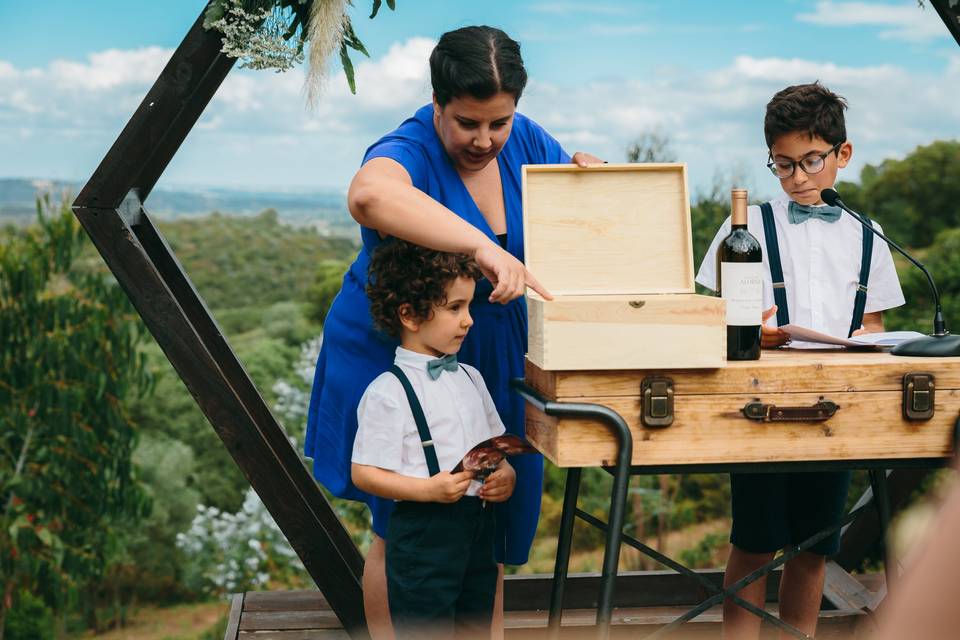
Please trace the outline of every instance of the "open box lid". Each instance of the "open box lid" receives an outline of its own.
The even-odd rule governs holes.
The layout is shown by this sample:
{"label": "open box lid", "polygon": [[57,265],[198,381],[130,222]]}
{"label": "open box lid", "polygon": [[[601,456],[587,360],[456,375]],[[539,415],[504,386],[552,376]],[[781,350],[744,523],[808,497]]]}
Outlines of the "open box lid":
{"label": "open box lid", "polygon": [[527,165],[523,167],[523,206],[525,265],[552,295],[683,293],[694,293],[691,225],[685,163],[655,164],[607,164],[581,168],[574,165]]}

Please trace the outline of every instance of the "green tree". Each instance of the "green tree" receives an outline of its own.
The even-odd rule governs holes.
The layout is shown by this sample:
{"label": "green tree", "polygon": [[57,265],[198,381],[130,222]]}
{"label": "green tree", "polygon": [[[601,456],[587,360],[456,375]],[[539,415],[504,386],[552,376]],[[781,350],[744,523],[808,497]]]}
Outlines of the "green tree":
{"label": "green tree", "polygon": [[838,184],[838,189],[848,205],[878,221],[890,237],[905,245],[916,248],[929,246],[941,231],[960,226],[960,140],[937,141],[925,146],[919,146],[903,159],[888,159],[877,165],[866,165],[861,172],[859,185],[843,182]]}
{"label": "green tree", "polygon": [[137,435],[123,401],[150,388],[142,354],[137,349],[145,334],[121,289],[101,272],[73,269],[75,257],[88,240],[65,203],[52,211],[48,200],[38,203],[38,225],[23,230],[5,229],[0,244],[0,335],[4,336],[0,353],[0,525],[0,639],[12,593],[19,589],[43,593],[61,611],[66,593],[95,581],[107,567],[116,518],[137,518],[144,513],[148,504],[135,476],[131,458]]}

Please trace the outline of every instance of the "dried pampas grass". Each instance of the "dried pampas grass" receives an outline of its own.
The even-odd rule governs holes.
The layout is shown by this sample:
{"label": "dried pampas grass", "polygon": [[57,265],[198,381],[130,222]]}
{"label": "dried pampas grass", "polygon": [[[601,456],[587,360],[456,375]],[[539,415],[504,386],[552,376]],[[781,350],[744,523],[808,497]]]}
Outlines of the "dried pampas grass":
{"label": "dried pampas grass", "polygon": [[338,50],[343,39],[346,21],[348,0],[313,0],[310,10],[308,41],[310,46],[309,57],[309,67],[305,81],[305,88],[308,108],[313,108],[319,99],[326,78],[328,64],[331,54]]}

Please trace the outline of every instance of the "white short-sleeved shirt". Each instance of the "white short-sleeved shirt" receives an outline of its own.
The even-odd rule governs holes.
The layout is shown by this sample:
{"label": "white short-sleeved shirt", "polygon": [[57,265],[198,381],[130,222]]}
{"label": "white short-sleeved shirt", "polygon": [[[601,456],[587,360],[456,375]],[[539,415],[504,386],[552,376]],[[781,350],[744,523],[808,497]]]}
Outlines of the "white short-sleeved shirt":
{"label": "white short-sleeved shirt", "polygon": [[[861,263],[863,226],[846,212],[835,223],[813,218],[799,224],[790,224],[787,214],[789,197],[785,194],[771,201],[784,277],[790,322],[838,337],[847,337],[850,328]],[[874,237],[865,313],[881,311],[902,305],[905,301],[888,246],[881,239]],[[748,230],[759,242],[763,251],[764,279],[763,305],[766,310],[774,304],[774,298],[761,211],[758,205],[748,207]],[[705,287],[716,290],[716,254],[719,243],[730,233],[731,224],[729,216],[713,240],[699,268],[696,281]],[[775,315],[766,323],[770,326],[777,326]],[[880,226],[874,222],[874,227],[882,233]]]}
{"label": "white short-sleeved shirt", "polygon": [[[451,471],[467,452],[478,443],[504,433],[505,429],[480,373],[470,365],[461,365],[454,371],[443,371],[435,381],[427,373],[427,363],[435,357],[397,347],[394,363],[407,375],[421,405],[430,430],[441,471]],[[372,381],[362,396],[357,410],[358,424],[351,462],[382,468],[408,477],[429,478],[429,471],[417,427],[405,392],[399,380],[393,373],[385,372]],[[471,482],[467,495],[475,495],[481,483]]]}

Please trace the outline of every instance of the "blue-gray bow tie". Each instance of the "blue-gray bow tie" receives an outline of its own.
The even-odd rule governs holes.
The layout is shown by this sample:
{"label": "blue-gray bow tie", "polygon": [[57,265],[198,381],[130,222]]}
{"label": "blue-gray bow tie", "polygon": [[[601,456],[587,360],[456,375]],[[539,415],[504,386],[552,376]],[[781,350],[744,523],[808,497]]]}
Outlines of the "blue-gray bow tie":
{"label": "blue-gray bow tie", "polygon": [[427,362],[427,370],[428,374],[432,380],[437,380],[444,370],[451,371],[456,371],[458,367],[457,355],[453,354],[449,354],[439,358],[431,360]]}
{"label": "blue-gray bow tie", "polygon": [[842,211],[839,207],[833,206],[808,206],[799,204],[791,200],[788,205],[788,221],[792,224],[800,224],[811,218],[819,218],[827,222],[836,222],[841,217]]}

